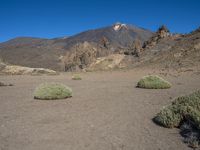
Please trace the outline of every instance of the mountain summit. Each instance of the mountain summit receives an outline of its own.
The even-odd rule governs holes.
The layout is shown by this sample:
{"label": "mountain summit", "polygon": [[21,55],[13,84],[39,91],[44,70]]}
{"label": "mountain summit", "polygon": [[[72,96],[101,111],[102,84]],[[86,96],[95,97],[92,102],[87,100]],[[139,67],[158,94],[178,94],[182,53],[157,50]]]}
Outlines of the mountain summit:
{"label": "mountain summit", "polygon": [[[115,49],[118,47],[126,47],[132,44],[132,42],[136,39],[140,40],[143,44],[143,42],[148,40],[153,34],[154,33],[150,31],[136,26],[119,23],[115,23],[114,25],[109,26],[92,30],[89,30],[70,37],[63,41],[66,43],[66,48],[68,48],[72,46],[77,43],[81,42],[85,42],[85,41],[89,42],[93,42],[98,43],[103,39],[101,38],[106,38],[108,41],[111,47],[112,47]],[[62,40],[59,42],[63,42]]]}
{"label": "mountain summit", "polygon": [[127,28],[126,24],[122,24],[118,22],[117,23],[113,25],[113,29],[116,31],[118,31],[122,29],[122,28],[127,29]]}

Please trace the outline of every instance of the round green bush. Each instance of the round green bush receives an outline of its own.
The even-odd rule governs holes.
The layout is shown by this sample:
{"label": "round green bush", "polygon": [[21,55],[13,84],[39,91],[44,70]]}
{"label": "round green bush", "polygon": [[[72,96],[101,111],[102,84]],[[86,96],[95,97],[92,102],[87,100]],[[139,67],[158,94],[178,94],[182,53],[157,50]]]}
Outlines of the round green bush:
{"label": "round green bush", "polygon": [[77,74],[76,74],[72,76],[72,80],[82,80],[81,76]]}
{"label": "round green bush", "polygon": [[171,84],[167,81],[158,76],[149,75],[151,76],[146,76],[144,77],[138,82],[137,87],[141,88],[154,89],[166,89],[171,87]]}
{"label": "round green bush", "polygon": [[155,122],[160,125],[165,127],[170,128],[179,127],[180,123],[184,120],[186,119],[186,115],[188,119],[189,118],[193,119],[193,115],[191,118],[191,114],[196,114],[198,113],[194,113],[194,111],[195,109],[188,105],[172,104],[173,105],[169,105],[169,106],[164,108],[158,113],[154,119]]}
{"label": "round green bush", "polygon": [[35,89],[34,96],[35,99],[48,100],[63,99],[65,98],[72,97],[72,92],[71,88],[68,87],[62,84],[54,83],[45,83],[40,85]]}
{"label": "round green bush", "polygon": [[158,124],[168,128],[178,127],[182,119],[182,116],[176,111],[178,111],[176,107],[175,106],[171,106],[171,105],[161,110],[154,119],[154,121]]}
{"label": "round green bush", "polygon": [[182,130],[181,131],[180,133],[184,136],[185,140],[186,144],[187,143],[194,148],[198,147],[200,144],[200,96],[200,90],[197,91],[192,93],[188,95],[179,97],[174,100],[170,105],[162,109],[156,116],[153,120],[154,120],[154,122],[167,128],[178,127]]}
{"label": "round green bush", "polygon": [[188,95],[179,97],[174,100],[171,105],[168,106],[164,108],[158,113],[154,119],[155,122],[162,126],[170,128],[174,127],[178,127],[183,120],[188,120],[192,121],[195,126],[199,128],[200,128],[200,91],[197,91],[193,93]]}

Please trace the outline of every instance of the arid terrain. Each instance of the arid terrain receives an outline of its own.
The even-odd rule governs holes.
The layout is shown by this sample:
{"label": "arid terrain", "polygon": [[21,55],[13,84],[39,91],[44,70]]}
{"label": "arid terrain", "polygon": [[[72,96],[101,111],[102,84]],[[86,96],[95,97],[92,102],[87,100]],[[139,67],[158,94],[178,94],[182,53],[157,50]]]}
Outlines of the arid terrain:
{"label": "arid terrain", "polygon": [[[148,74],[160,74],[160,70],[137,68],[139,69],[103,72],[94,72],[80,73],[82,80],[77,81],[71,80],[72,73],[62,73],[57,76],[32,76],[28,75],[8,76],[0,76],[2,82],[15,84],[12,86],[0,87],[0,149],[3,150],[68,150],[186,150],[190,148],[181,141],[181,137],[178,129],[169,129],[157,126],[152,120],[156,113],[164,106],[169,104],[175,97],[193,92],[195,90],[200,89],[200,73],[192,71],[177,73],[170,72],[170,74],[160,75],[172,83],[172,88],[159,90],[147,89],[142,89],[136,88],[136,84],[141,77]],[[71,87],[74,95],[70,98],[62,100],[49,101],[33,99],[33,93],[36,87],[43,82],[56,82],[65,84]]]}
{"label": "arid terrain", "polygon": [[[200,89],[200,27],[186,34],[179,34],[171,33],[167,27],[163,25],[155,32],[129,24],[116,23],[109,26],[82,32],[73,36],[49,39],[26,37],[19,37],[0,44],[0,150],[187,150],[191,146],[196,147],[200,146],[200,104],[199,102],[200,94],[184,98],[186,102],[180,103],[186,106],[177,105],[176,109],[167,109],[163,111],[164,106],[169,106],[174,99],[180,96],[189,94]],[[192,127],[189,121],[195,124],[196,133],[191,132],[190,141],[188,145],[183,142],[186,138],[181,137],[179,128],[187,120],[188,126]],[[166,128],[156,125],[152,120],[161,110],[163,115],[158,120],[169,128]],[[191,106],[197,107],[198,109],[191,108]],[[140,87],[138,84],[140,79]]]}

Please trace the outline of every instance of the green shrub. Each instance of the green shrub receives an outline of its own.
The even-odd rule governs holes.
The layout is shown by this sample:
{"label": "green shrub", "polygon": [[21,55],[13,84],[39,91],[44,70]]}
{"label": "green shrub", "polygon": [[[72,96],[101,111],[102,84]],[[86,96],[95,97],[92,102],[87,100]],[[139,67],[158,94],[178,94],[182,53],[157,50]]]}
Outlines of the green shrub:
{"label": "green shrub", "polygon": [[137,87],[141,88],[154,89],[166,89],[171,87],[171,84],[167,81],[158,76],[149,75],[151,76],[146,76],[144,77],[138,82]]}
{"label": "green shrub", "polygon": [[[200,90],[198,91],[193,93],[186,96],[182,96],[175,99],[172,103],[172,104],[164,108],[158,113],[154,119],[154,121],[158,124],[168,128],[179,127],[183,125],[183,124],[187,124],[184,126],[191,126],[192,124],[192,128],[189,130],[185,128],[181,128],[182,131],[180,132],[184,132],[184,129],[187,134],[185,135],[187,139],[188,142],[187,143],[191,146],[196,146],[196,144],[200,143],[200,118]],[[189,133],[190,131],[190,135]]]}
{"label": "green shrub", "polygon": [[2,82],[0,82],[0,86],[13,86],[13,84],[6,84]]}
{"label": "green shrub", "polygon": [[200,111],[195,109],[194,109],[188,113],[185,117],[187,119],[191,121],[189,122],[192,122],[195,126],[196,128],[200,129]]}
{"label": "green shrub", "polygon": [[54,83],[45,83],[40,85],[35,89],[34,96],[35,99],[47,100],[62,99],[67,98],[72,96],[72,90],[68,87],[62,84]]}
{"label": "green shrub", "polygon": [[76,74],[72,76],[72,80],[82,80],[81,76],[78,74]]}
{"label": "green shrub", "polygon": [[191,94],[184,96],[179,97],[172,102],[172,105],[177,105],[186,106],[190,106],[195,109],[200,110],[200,90],[195,92],[194,92]]}
{"label": "green shrub", "polygon": [[[171,105],[168,106],[161,110],[154,119],[156,123],[157,123],[165,127],[169,127],[170,128],[179,126],[180,122],[187,117],[188,119],[189,117],[192,121],[194,119],[196,123],[197,121],[199,116],[198,116],[200,109],[200,91],[198,91],[191,94],[184,96],[179,97],[174,100]],[[198,126],[200,126],[200,124],[195,124]],[[200,123],[200,117],[199,119],[199,123]]]}
{"label": "green shrub", "polygon": [[175,109],[177,108],[173,106],[169,106],[165,108],[160,111],[154,119],[154,121],[158,124],[168,128],[178,127],[182,119],[182,116],[179,114],[177,109]]}

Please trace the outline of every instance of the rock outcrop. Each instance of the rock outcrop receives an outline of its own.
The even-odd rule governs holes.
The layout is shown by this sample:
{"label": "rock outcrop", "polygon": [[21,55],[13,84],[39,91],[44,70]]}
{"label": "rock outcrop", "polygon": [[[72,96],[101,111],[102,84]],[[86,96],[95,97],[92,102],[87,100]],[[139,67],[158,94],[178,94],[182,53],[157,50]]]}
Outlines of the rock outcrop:
{"label": "rock outcrop", "polygon": [[125,55],[121,54],[111,54],[111,55],[104,57],[100,57],[95,60],[97,61],[95,61],[88,66],[89,67],[84,70],[88,71],[100,71],[98,70],[104,71],[117,69],[121,69],[127,67],[123,62],[125,58]]}
{"label": "rock outcrop", "polygon": [[59,74],[55,71],[49,69],[39,68],[32,68],[19,66],[13,65],[8,65],[2,62],[0,62],[0,74],[5,75],[40,75],[44,74],[49,75],[55,75]]}
{"label": "rock outcrop", "polygon": [[171,36],[170,32],[167,28],[167,27],[163,25],[163,26],[160,27],[153,37],[151,37],[148,41],[144,42],[143,47],[143,49],[148,49],[154,47],[160,40],[165,38]]}
{"label": "rock outcrop", "polygon": [[141,52],[142,52],[143,48],[142,47],[141,41],[139,39],[135,39],[137,40],[134,40],[132,44],[130,45],[128,49],[124,51],[124,54],[127,55],[133,55],[137,57],[139,57]]}
{"label": "rock outcrop", "polygon": [[65,67],[65,71],[75,71],[86,68],[87,67],[99,57],[108,55],[110,52],[106,47],[94,44],[95,43],[83,42],[85,43],[81,43],[77,44],[70,49],[66,54],[64,58]]}
{"label": "rock outcrop", "polygon": [[161,36],[165,38],[160,39],[156,45],[147,49],[145,49],[142,58],[143,65],[157,66],[155,67],[158,68],[164,68],[164,70],[170,69],[174,69],[181,72],[183,70],[200,70],[200,30],[198,29],[188,34],[182,35],[170,35],[165,33]]}

